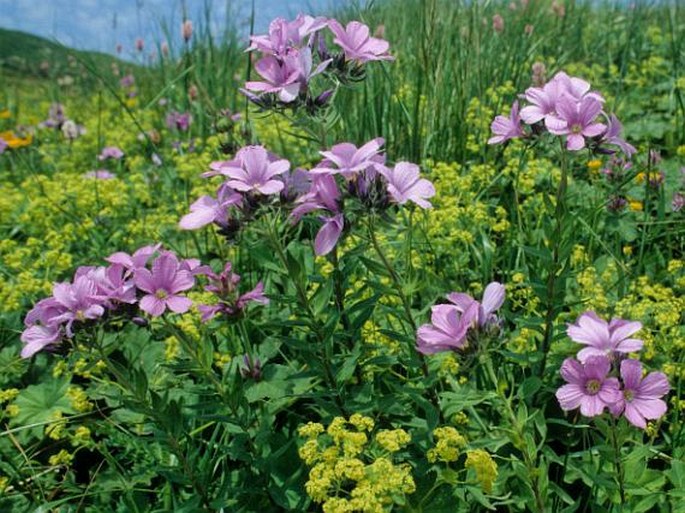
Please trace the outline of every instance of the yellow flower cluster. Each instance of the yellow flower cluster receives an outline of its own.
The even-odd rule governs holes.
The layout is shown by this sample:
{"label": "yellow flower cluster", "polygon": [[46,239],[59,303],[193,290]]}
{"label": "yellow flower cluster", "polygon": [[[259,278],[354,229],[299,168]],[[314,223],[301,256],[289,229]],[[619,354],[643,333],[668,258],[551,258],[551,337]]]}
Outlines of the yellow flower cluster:
{"label": "yellow flower cluster", "polygon": [[481,232],[490,232],[503,233],[509,226],[506,212],[501,206],[494,207],[483,201],[477,199],[480,186],[485,186],[496,174],[496,168],[488,164],[476,165],[466,169],[455,163],[425,161],[424,166],[427,170],[427,175],[436,187],[436,195],[433,200],[434,208],[427,213],[427,234],[431,240],[437,241],[445,247],[453,248],[456,244],[467,245],[473,243]]}
{"label": "yellow flower cluster", "polygon": [[66,395],[70,399],[70,403],[74,410],[80,413],[90,412],[94,407],[93,403],[88,400],[88,396],[84,390],[78,386],[73,385],[68,388]]}
{"label": "yellow flower cluster", "polygon": [[20,391],[14,387],[9,389],[4,389],[0,390],[0,404],[14,400],[18,396]]}
{"label": "yellow flower cluster", "polygon": [[51,414],[50,419],[50,423],[45,428],[45,435],[54,440],[59,440],[65,436],[65,428],[67,424],[67,420],[63,418],[63,415],[61,411],[57,410]]}
{"label": "yellow flower cluster", "polygon": [[481,449],[467,451],[467,456],[465,464],[465,468],[475,470],[476,478],[485,493],[491,493],[493,485],[498,475],[498,469],[497,465],[490,454],[486,451]]}
{"label": "yellow flower cluster", "polygon": [[433,431],[433,435],[436,441],[435,447],[428,450],[427,455],[428,461],[432,463],[439,461],[449,463],[457,460],[461,451],[466,445],[466,439],[453,427],[447,426],[437,428]]}
{"label": "yellow flower cluster", "polygon": [[72,463],[74,456],[70,453],[64,449],[62,449],[56,454],[49,457],[48,461],[51,466],[68,466]]}
{"label": "yellow flower cluster", "polygon": [[329,513],[358,512],[379,513],[385,511],[404,496],[416,491],[409,464],[394,461],[394,455],[411,441],[410,435],[402,429],[380,430],[370,443],[368,434],[374,429],[374,419],[354,413],[349,419],[335,417],[326,429],[322,424],[309,422],[299,428],[298,433],[305,440],[299,451],[300,459],[311,468],[305,488],[312,500],[322,504],[323,511]]}

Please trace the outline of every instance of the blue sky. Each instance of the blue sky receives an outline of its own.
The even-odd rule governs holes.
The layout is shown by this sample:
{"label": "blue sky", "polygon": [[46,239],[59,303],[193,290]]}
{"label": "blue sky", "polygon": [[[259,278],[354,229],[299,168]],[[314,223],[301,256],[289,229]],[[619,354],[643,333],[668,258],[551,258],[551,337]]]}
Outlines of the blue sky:
{"label": "blue sky", "polygon": [[[125,55],[132,55],[134,42],[137,37],[143,37],[147,49],[155,48],[159,42],[165,39],[161,30],[162,23],[167,23],[173,37],[178,38],[176,45],[180,42],[180,25],[184,5],[190,18],[197,22],[203,15],[205,3],[211,7],[211,29],[214,34],[220,34],[224,27],[227,13],[247,34],[252,0],[0,0],[0,24],[3,28],[20,30],[46,37],[72,47],[113,53],[117,44],[122,43]],[[255,33],[265,32],[271,19],[277,16],[293,17],[299,12],[318,14],[329,12],[336,6],[351,4],[353,0],[255,0],[256,24]]]}

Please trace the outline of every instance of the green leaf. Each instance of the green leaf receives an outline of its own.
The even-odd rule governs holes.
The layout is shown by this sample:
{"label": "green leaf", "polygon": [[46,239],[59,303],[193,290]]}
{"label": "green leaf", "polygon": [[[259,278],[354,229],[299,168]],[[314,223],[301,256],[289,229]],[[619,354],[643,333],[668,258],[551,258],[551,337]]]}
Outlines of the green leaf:
{"label": "green leaf", "polygon": [[21,391],[14,403],[19,407],[19,414],[11,420],[13,425],[31,425],[46,422],[52,419],[57,412],[72,414],[76,413],[72,407],[69,399],[66,395],[70,382],[66,379],[54,379],[38,385],[32,385]]}

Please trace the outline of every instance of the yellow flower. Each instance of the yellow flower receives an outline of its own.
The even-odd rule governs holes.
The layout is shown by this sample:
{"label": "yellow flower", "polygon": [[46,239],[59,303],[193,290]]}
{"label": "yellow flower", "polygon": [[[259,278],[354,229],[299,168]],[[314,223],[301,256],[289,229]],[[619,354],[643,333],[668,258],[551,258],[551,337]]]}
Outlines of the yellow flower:
{"label": "yellow flower", "polygon": [[467,458],[464,466],[474,470],[476,474],[476,478],[483,490],[487,493],[491,493],[493,484],[498,474],[497,464],[494,461],[489,453],[481,449],[476,449],[467,452]]}
{"label": "yellow flower", "polygon": [[630,210],[637,212],[639,212],[643,211],[643,204],[640,200],[630,199],[629,202],[629,206]]}
{"label": "yellow flower", "polygon": [[411,440],[410,436],[404,429],[397,429],[393,430],[382,430],[377,433],[375,437],[376,442],[384,449],[389,452],[396,452],[407,445]]}
{"label": "yellow flower", "polygon": [[8,402],[16,398],[19,394],[19,390],[15,388],[12,388],[8,389],[0,390],[0,404],[4,402]]}
{"label": "yellow flower", "polygon": [[33,136],[29,134],[24,137],[20,137],[15,134],[11,131],[0,132],[0,139],[4,140],[9,148],[14,149],[20,148],[31,144],[33,140]]}
{"label": "yellow flower", "polygon": [[448,426],[436,428],[433,432],[436,442],[436,446],[427,452],[427,458],[429,462],[443,461],[444,462],[452,462],[458,459],[461,448],[465,447],[466,440],[454,427]]}
{"label": "yellow flower", "polygon": [[593,160],[588,161],[587,166],[592,175],[596,175],[596,174],[601,167],[602,165],[602,161],[598,159],[593,159]]}
{"label": "yellow flower", "polygon": [[302,437],[310,439],[316,438],[320,434],[324,432],[324,428],[322,424],[318,423],[308,422],[307,424],[298,428],[298,434]]}
{"label": "yellow flower", "polygon": [[48,461],[50,465],[55,466],[63,465],[67,466],[70,465],[73,460],[73,454],[71,454],[63,448],[60,452],[50,457]]}

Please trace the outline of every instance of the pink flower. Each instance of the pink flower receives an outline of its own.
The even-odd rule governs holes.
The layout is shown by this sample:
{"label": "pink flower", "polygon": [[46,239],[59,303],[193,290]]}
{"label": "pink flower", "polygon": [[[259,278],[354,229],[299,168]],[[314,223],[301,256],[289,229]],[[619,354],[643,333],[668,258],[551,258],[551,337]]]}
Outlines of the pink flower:
{"label": "pink flower", "polygon": [[83,176],[87,178],[92,178],[102,180],[106,180],[116,178],[116,175],[107,170],[103,169],[93,170],[86,173]]}
{"label": "pink flower", "polygon": [[385,143],[384,139],[379,137],[372,140],[357,148],[354,144],[347,142],[336,144],[330,150],[320,152],[325,159],[316,167],[310,171],[313,175],[322,174],[340,174],[346,178],[350,178],[357,173],[377,164],[383,164],[385,161],[385,156],[380,153],[380,148]]}
{"label": "pink flower", "polygon": [[678,212],[685,207],[685,195],[677,190],[673,195],[671,205],[673,212]]}
{"label": "pink flower", "polygon": [[610,406],[610,411],[616,416],[623,414],[630,423],[639,428],[646,429],[646,419],[656,420],[663,416],[667,410],[667,404],[660,398],[669,392],[670,388],[666,375],[661,372],[653,372],[642,378],[642,364],[638,360],[628,359],[621,362],[620,371],[623,384],[622,394],[617,402]]}
{"label": "pink flower", "polygon": [[291,214],[296,222],[305,214],[318,210],[326,210],[335,215],[331,217],[320,216],[320,220],[324,223],[317,234],[315,241],[315,253],[320,256],[328,254],[336,245],[342,233],[344,226],[344,217],[340,210],[339,202],[341,194],[334,176],[329,174],[313,175],[313,180],[309,192],[299,197],[295,203],[300,203]]}
{"label": "pink flower", "polygon": [[117,147],[113,146],[109,147],[105,147],[102,151],[98,158],[101,162],[108,159],[120,160],[124,155],[123,151]]}
{"label": "pink flower", "polygon": [[482,328],[489,324],[493,324],[498,322],[495,312],[502,306],[504,302],[506,289],[500,282],[492,282],[487,285],[483,294],[482,304],[469,295],[464,293],[451,293],[446,297],[449,301],[456,305],[460,312],[466,312],[473,304],[477,305],[477,324]]}
{"label": "pink flower", "polygon": [[602,105],[595,97],[586,96],[578,102],[569,95],[562,95],[557,101],[556,106],[557,116],[546,116],[545,123],[547,128],[553,135],[566,135],[568,150],[576,151],[585,147],[585,137],[595,137],[604,133],[607,129],[606,124],[595,122],[602,109]]}
{"label": "pink flower", "polygon": [[297,99],[300,93],[306,90],[310,79],[323,71],[329,64],[330,60],[322,61],[313,72],[312,69],[312,57],[310,48],[306,47],[301,49],[291,49],[282,58],[270,55],[259,60],[255,65],[255,69],[265,81],[251,81],[244,84],[247,90],[268,93],[276,93],[282,102],[289,103]]}
{"label": "pink flower", "polygon": [[527,88],[524,97],[531,105],[526,106],[521,109],[520,116],[523,121],[528,124],[533,124],[542,120],[551,115],[556,114],[556,105],[561,94],[565,93],[566,89],[560,81],[555,78],[540,88],[536,87]]}
{"label": "pink flower", "polygon": [[495,14],[492,19],[492,23],[493,29],[494,31],[499,33],[503,32],[504,28],[504,21],[503,17],[499,14]]}
{"label": "pink flower", "polygon": [[251,43],[247,50],[250,51],[257,49],[263,53],[279,56],[284,55],[289,48],[296,47],[302,43],[305,37],[322,29],[327,25],[327,19],[320,17],[313,17],[301,14],[294,20],[289,22],[282,18],[276,18],[270,23],[268,35],[250,36]]}
{"label": "pink flower", "polygon": [[394,60],[394,57],[388,54],[389,44],[387,41],[369,36],[370,31],[368,26],[356,21],[349,22],[344,29],[338,21],[331,19],[328,23],[329,28],[335,35],[334,42],[342,48],[345,54],[346,59],[362,63],[379,60]]}
{"label": "pink flower", "polygon": [[408,201],[412,201],[422,208],[426,209],[432,207],[431,203],[426,199],[435,196],[435,189],[433,185],[429,180],[420,178],[420,171],[419,166],[406,162],[399,162],[392,168],[388,168],[382,165],[377,167],[379,173],[386,179],[387,183],[388,192],[394,201],[400,205],[404,204]]}
{"label": "pink flower", "polygon": [[323,256],[329,253],[336,246],[344,227],[344,216],[340,213],[332,217],[320,217],[324,224],[323,224],[316,236],[314,246],[316,255]]}
{"label": "pink flower", "polygon": [[289,170],[290,164],[286,159],[272,160],[263,146],[247,146],[238,151],[235,160],[216,164],[217,173],[224,175],[230,179],[224,185],[237,191],[244,192],[254,191],[265,195],[278,194],[284,187],[284,182],[273,178]]}
{"label": "pink flower", "polygon": [[531,87],[526,90],[524,97],[531,105],[525,106],[521,111],[521,117],[525,123],[530,124],[556,116],[558,112],[558,102],[562,96],[569,96],[576,101],[580,101],[587,97],[593,98],[601,104],[605,101],[602,96],[595,92],[590,91],[590,84],[582,79],[575,77],[571,77],[563,72],[558,72],[549,82],[541,87]]}
{"label": "pink flower", "polygon": [[417,331],[417,350],[423,354],[433,354],[439,352],[459,349],[463,349],[467,344],[467,332],[477,320],[478,314],[478,304],[474,301],[466,311],[462,311],[455,305],[437,305],[432,307],[431,324],[422,325]]}
{"label": "pink flower", "polygon": [[322,174],[313,176],[309,191],[296,199],[295,203],[299,204],[290,215],[297,221],[305,214],[318,210],[327,210],[333,213],[339,213],[340,209],[338,203],[340,199],[341,195],[338,185],[334,177],[329,174]]}
{"label": "pink flower", "polygon": [[482,330],[496,325],[500,322],[494,313],[502,306],[505,296],[505,289],[503,285],[497,282],[491,282],[486,288],[483,295],[482,304],[468,294],[455,292],[448,294],[447,299],[453,304],[445,305],[437,305],[432,308],[432,323],[421,326],[417,331],[417,350],[424,354],[432,354],[437,352],[465,348],[468,343],[468,337],[470,330]]}
{"label": "pink flower", "polygon": [[142,267],[136,269],[134,273],[135,284],[141,290],[148,293],[141,298],[139,304],[141,309],[153,316],[161,316],[167,308],[176,313],[184,313],[191,307],[192,301],[186,297],[179,295],[178,293],[192,288],[194,284],[194,278],[190,271],[183,269],[177,258],[173,253],[165,252],[154,260],[151,271]]}
{"label": "pink flower", "polygon": [[189,42],[192,37],[193,31],[193,25],[191,20],[185,20],[182,24],[181,28],[181,32],[182,38],[186,41],[184,42]]}
{"label": "pink flower", "polygon": [[205,286],[205,290],[214,293],[219,299],[219,303],[212,305],[199,305],[198,308],[202,315],[201,322],[207,322],[215,316],[222,313],[228,316],[238,315],[252,302],[264,305],[268,304],[269,300],[264,294],[264,286],[262,282],[257,283],[253,290],[242,295],[238,295],[237,288],[242,277],[232,272],[232,264],[227,262],[222,272],[218,275],[208,266],[203,266],[197,270],[199,274],[203,274],[208,277],[210,281],[210,285]]}
{"label": "pink flower", "polygon": [[188,130],[190,125],[192,122],[192,118],[191,114],[187,112],[183,113],[175,111],[171,111],[166,117],[166,123],[167,127],[171,130],[175,129],[181,132],[184,132]]}
{"label": "pink flower", "polygon": [[60,342],[62,337],[60,328],[57,325],[52,327],[48,326],[34,325],[24,330],[21,336],[21,340],[24,344],[21,353],[21,358],[29,358],[46,347],[55,345]]}
{"label": "pink flower", "polygon": [[643,340],[630,337],[642,328],[642,323],[635,321],[630,321],[614,318],[608,323],[597,316],[595,312],[589,311],[584,313],[577,319],[576,324],[569,325],[566,332],[573,341],[589,346],[578,352],[577,358],[582,362],[593,356],[604,356],[612,358],[614,353],[629,353],[639,351],[643,346]]}
{"label": "pink flower", "polygon": [[591,356],[583,363],[568,357],[563,363],[560,370],[562,376],[567,383],[557,390],[556,396],[562,409],[566,412],[580,407],[581,414],[587,417],[599,416],[607,408],[621,400],[618,378],[607,376],[612,366],[607,356]]}
{"label": "pink flower", "polygon": [[142,247],[137,250],[131,255],[124,252],[115,252],[104,260],[112,264],[119,264],[131,271],[146,265],[148,260],[161,248],[161,244],[157,244],[155,245],[150,245]]}
{"label": "pink flower", "polygon": [[606,133],[603,134],[600,144],[607,144],[617,146],[629,159],[637,150],[620,136],[623,128],[621,123],[615,115],[612,114],[609,116]]}
{"label": "pink flower", "polygon": [[81,276],[85,276],[95,284],[96,292],[93,297],[102,302],[103,306],[109,309],[113,308],[118,303],[125,303],[132,304],[136,302],[136,289],[128,271],[122,264],[112,264],[107,267],[80,267],[75,274],[75,278]]}
{"label": "pink flower", "polygon": [[76,276],[73,283],[58,283],[53,286],[53,296],[56,302],[64,308],[62,313],[51,319],[50,324],[52,326],[66,322],[65,330],[68,337],[73,337],[72,324],[76,321],[81,322],[98,318],[104,314],[105,310],[102,304],[102,299],[98,297],[98,291],[95,282],[87,276]]}
{"label": "pink flower", "polygon": [[201,197],[190,206],[190,213],[184,216],[179,223],[179,227],[186,230],[192,230],[197,229],[212,223],[225,224],[228,214],[228,207],[242,204],[242,196],[223,184],[218,188],[218,199],[207,195]]}
{"label": "pink flower", "polygon": [[511,112],[509,118],[500,115],[495,118],[490,126],[494,136],[488,140],[488,144],[499,144],[514,138],[522,137],[524,134],[521,124],[521,118],[519,114],[519,106],[516,100],[511,108]]}

